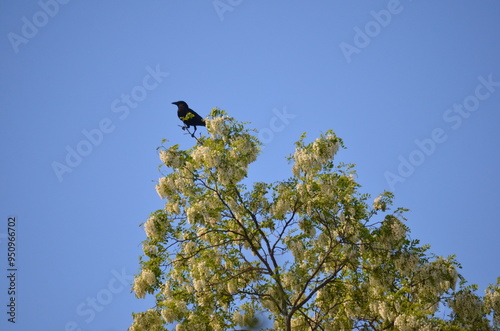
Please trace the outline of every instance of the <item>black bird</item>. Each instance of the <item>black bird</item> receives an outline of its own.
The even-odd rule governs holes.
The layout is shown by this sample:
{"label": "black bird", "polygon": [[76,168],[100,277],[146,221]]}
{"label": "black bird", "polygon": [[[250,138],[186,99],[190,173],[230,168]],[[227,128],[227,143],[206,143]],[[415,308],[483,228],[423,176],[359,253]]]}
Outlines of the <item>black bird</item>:
{"label": "black bird", "polygon": [[182,101],[172,102],[172,104],[178,105],[177,116],[182,120],[185,125],[182,129],[184,130],[190,128],[190,126],[194,126],[194,132],[190,135],[194,137],[194,133],[196,132],[197,126],[206,126],[205,120],[198,114],[193,110],[189,108],[186,102]]}

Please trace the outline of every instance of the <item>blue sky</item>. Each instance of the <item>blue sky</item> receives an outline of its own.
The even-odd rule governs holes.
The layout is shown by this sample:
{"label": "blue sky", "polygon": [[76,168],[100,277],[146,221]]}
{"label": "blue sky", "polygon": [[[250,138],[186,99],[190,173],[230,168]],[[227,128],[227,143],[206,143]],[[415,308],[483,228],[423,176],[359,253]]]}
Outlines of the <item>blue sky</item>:
{"label": "blue sky", "polygon": [[0,274],[7,275],[7,218],[17,218],[16,324],[7,322],[7,277],[0,277],[0,330],[124,330],[131,324],[131,311],[145,311],[153,301],[135,299],[128,285],[137,271],[140,243],[146,236],[138,225],[163,204],[155,192],[159,161],[155,150],[163,138],[188,149],[194,141],[181,131],[172,101],[183,100],[204,117],[216,105],[259,130],[266,148],[250,170],[250,181],[276,181],[292,174],[285,158],[303,131],[312,139],[331,128],[343,139],[348,149],[339,152],[338,161],[356,163],[362,191],[376,196],[385,189],[396,192],[396,205],[412,209],[407,215],[412,237],[432,245],[431,252],[438,255],[456,254],[463,267],[462,274],[482,291],[500,275],[498,227],[500,114],[500,3],[493,1],[291,1],[208,0],[204,1],[91,1],[43,0],[0,3],[0,98],[1,184]]}

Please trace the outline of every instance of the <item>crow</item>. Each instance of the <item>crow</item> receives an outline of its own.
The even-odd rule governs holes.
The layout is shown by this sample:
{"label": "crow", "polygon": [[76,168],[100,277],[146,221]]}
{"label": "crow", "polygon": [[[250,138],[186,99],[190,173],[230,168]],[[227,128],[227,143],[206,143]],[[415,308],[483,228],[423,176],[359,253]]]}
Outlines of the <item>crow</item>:
{"label": "crow", "polygon": [[198,126],[206,126],[205,120],[198,114],[193,110],[189,108],[186,102],[182,101],[172,102],[172,104],[178,105],[177,115],[182,121],[186,125],[182,127],[183,130],[188,129],[192,126],[194,126],[194,131],[191,135],[193,138],[195,133]]}

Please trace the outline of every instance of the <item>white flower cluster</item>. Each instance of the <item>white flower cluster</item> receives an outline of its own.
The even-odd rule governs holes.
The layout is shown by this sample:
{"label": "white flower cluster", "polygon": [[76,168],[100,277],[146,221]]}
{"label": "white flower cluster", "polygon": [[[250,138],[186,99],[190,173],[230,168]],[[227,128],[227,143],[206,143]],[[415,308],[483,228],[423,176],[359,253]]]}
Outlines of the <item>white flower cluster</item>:
{"label": "white flower cluster", "polygon": [[231,149],[229,153],[230,158],[237,161],[242,165],[247,165],[256,160],[259,149],[257,145],[251,140],[251,136],[247,134],[242,135],[230,140]]}
{"label": "white flower cluster", "polygon": [[247,174],[248,165],[256,160],[259,150],[257,143],[253,142],[250,135],[245,134],[236,138],[231,138],[229,142],[230,147],[225,161],[222,165],[217,173],[218,181],[222,184],[236,183],[242,180]]}
{"label": "white flower cluster", "polygon": [[[403,269],[401,273],[411,278],[414,285],[412,285],[411,290],[414,299],[412,300],[415,302],[425,303],[427,312],[431,314],[436,312],[439,307],[439,300],[438,298],[448,291],[454,290],[458,274],[453,264],[446,260],[440,257],[435,261],[416,265],[413,270]],[[411,267],[412,264],[407,264],[406,268]]]}
{"label": "white flower cluster", "polygon": [[328,161],[332,161],[335,154],[338,150],[339,146],[338,140],[333,134],[328,134],[327,136],[316,139],[311,145],[303,147],[297,147],[293,156],[295,162],[292,169],[294,176],[298,177],[302,174],[313,174],[319,172]]}
{"label": "white flower cluster", "polygon": [[500,277],[496,286],[490,285],[486,291],[485,300],[485,305],[488,310],[492,311],[494,324],[498,328],[500,328]]}
{"label": "white flower cluster", "polygon": [[263,308],[276,316],[280,317],[280,311],[278,307],[275,303],[275,298],[280,298],[280,293],[278,289],[272,285],[267,287],[267,289],[265,293],[267,297],[267,298],[263,298],[261,303]]}
{"label": "white flower cluster", "polygon": [[209,275],[210,271],[206,264],[206,261],[201,261],[197,263],[192,263],[190,273],[191,278],[192,276],[194,289],[199,292],[202,292],[207,288],[208,284],[207,280],[209,279]]}
{"label": "white flower cluster", "polygon": [[305,247],[302,241],[297,239],[294,237],[290,236],[286,236],[284,240],[284,241],[294,257],[296,261],[301,261],[304,259]]}
{"label": "white flower cluster", "polygon": [[173,168],[179,168],[183,166],[184,162],[179,152],[174,148],[171,148],[166,150],[162,150],[159,155],[161,161],[167,166]]}
{"label": "white flower cluster", "polygon": [[223,185],[227,185],[233,183],[237,183],[241,181],[246,175],[246,168],[242,167],[237,164],[233,164],[229,165],[217,172],[217,181]]}
{"label": "white flower cluster", "polygon": [[301,291],[303,284],[302,285],[299,278],[298,278],[296,273],[292,272],[285,272],[282,276],[282,280],[284,287],[292,291],[292,294],[291,299],[295,301],[299,301],[299,295],[303,296],[303,294]]}
{"label": "white flower cluster", "polygon": [[170,281],[167,280],[163,285],[162,288],[162,294],[166,297],[168,298],[172,296],[173,293],[171,287]]}
{"label": "white flower cluster", "polygon": [[402,275],[406,277],[412,275],[417,269],[419,260],[418,256],[410,254],[401,254],[395,257],[394,258],[394,264],[396,268]]}
{"label": "white flower cluster", "polygon": [[222,153],[216,150],[213,150],[206,146],[197,146],[193,151],[191,155],[193,159],[196,163],[197,166],[202,165],[208,168],[217,168],[221,165],[222,159]]}
{"label": "white flower cluster", "polygon": [[373,208],[375,210],[380,210],[385,211],[386,207],[386,203],[382,201],[381,202],[382,196],[378,196],[378,197],[374,199]]}
{"label": "white flower cluster", "polygon": [[238,280],[236,279],[231,279],[231,280],[227,282],[227,291],[232,295],[236,294],[238,291],[239,290],[238,285]]}
{"label": "white flower cluster", "polygon": [[220,213],[218,210],[221,205],[221,201],[214,195],[209,194],[195,202],[192,202],[190,206],[185,209],[186,216],[188,223],[192,224],[207,225],[215,225],[220,221],[221,217]]}
{"label": "white flower cluster", "polygon": [[310,153],[308,153],[306,149],[300,148],[295,149],[294,157],[295,163],[293,166],[292,171],[294,176],[299,177],[301,174],[301,172],[307,173],[310,170],[319,171],[318,167],[318,163],[316,162],[316,158]]}
{"label": "white flower cluster", "polygon": [[465,320],[477,320],[481,317],[482,313],[482,304],[479,298],[473,293],[469,291],[464,291],[456,294],[454,298],[450,303],[450,307],[453,309],[454,313],[461,317]]}
{"label": "white flower cluster", "polygon": [[172,309],[166,308],[168,309],[162,309],[161,314],[162,318],[168,323],[172,323],[172,322],[176,321],[177,315]]}
{"label": "white flower cluster", "polygon": [[167,190],[166,192],[167,184],[167,178],[169,177],[163,177],[159,179],[159,183],[155,186],[157,194],[159,195],[161,199],[164,199],[167,195]]}
{"label": "white flower cluster", "polygon": [[321,191],[321,196],[330,201],[333,199],[337,198],[338,190],[338,179],[331,175],[323,177],[319,183]]}
{"label": "white flower cluster", "polygon": [[151,239],[156,239],[160,237],[160,233],[159,233],[157,224],[157,218],[154,216],[150,216],[144,225],[144,229],[147,237]]}
{"label": "white flower cluster", "polygon": [[211,119],[205,119],[208,132],[210,133],[212,137],[216,137],[216,135],[225,136],[227,130],[226,125],[225,123],[228,118],[227,116],[218,116],[220,117],[215,117]]}
{"label": "white flower cluster", "polygon": [[135,316],[132,326],[127,330],[132,331],[141,331],[158,330],[163,329],[163,321],[158,311],[154,309],[148,309],[146,312],[140,313]]}
{"label": "white flower cluster", "polygon": [[143,252],[147,255],[149,256],[153,255],[157,255],[158,251],[157,246],[148,244],[144,244],[143,247]]}
{"label": "white flower cluster", "polygon": [[143,269],[140,275],[139,275],[135,277],[134,282],[133,289],[137,298],[144,298],[147,290],[156,283],[156,278],[154,274],[151,270],[147,269]]}
{"label": "white flower cluster", "polygon": [[168,323],[172,323],[176,321],[181,320],[184,316],[188,314],[188,309],[184,301],[171,299],[167,299],[162,303],[165,308],[161,310],[161,317]]}
{"label": "white flower cluster", "polygon": [[402,245],[401,241],[406,237],[407,231],[405,225],[396,216],[392,215],[388,215],[382,223],[381,231],[382,231],[377,239],[377,243],[381,248],[388,249],[393,249],[398,246]]}
{"label": "white flower cluster", "polygon": [[401,314],[395,318],[394,322],[394,326],[395,326],[397,330],[404,331],[422,330],[423,325],[422,324],[420,320],[420,319],[415,316],[411,315]]}
{"label": "white flower cluster", "polygon": [[383,320],[392,320],[396,317],[397,313],[394,309],[389,301],[390,300],[373,300],[370,304],[370,310],[376,314],[377,314],[382,317]]}
{"label": "white flower cluster", "polygon": [[186,254],[191,255],[195,251],[197,246],[196,245],[193,241],[187,241],[184,245],[183,249]]}
{"label": "white flower cluster", "polygon": [[284,219],[287,213],[291,211],[292,208],[292,204],[290,200],[285,197],[279,197],[272,206],[271,211],[272,215],[277,219]]}
{"label": "white flower cluster", "polygon": [[179,331],[190,331],[190,330],[186,325],[185,327],[184,323],[180,323],[176,325],[176,329],[174,330]]}
{"label": "white flower cluster", "polygon": [[243,304],[237,309],[235,311],[232,319],[235,324],[244,327],[244,329],[247,329],[254,321],[255,315],[255,311],[253,307],[251,305],[247,304]]}
{"label": "white flower cluster", "polygon": [[176,174],[172,174],[165,176],[167,177],[160,178],[159,183],[156,189],[161,198],[170,198],[172,195],[175,196],[179,194],[190,195],[193,187],[193,180],[189,178],[185,177],[178,173],[174,173]]}
{"label": "white flower cluster", "polygon": [[392,223],[391,221],[391,230],[394,240],[397,241],[404,239],[406,236],[406,230],[404,226],[400,220],[399,219],[395,219]]}
{"label": "white flower cluster", "polygon": [[180,214],[180,206],[179,202],[172,199],[173,200],[168,200],[166,204],[165,205],[165,211],[170,214]]}
{"label": "white flower cluster", "polygon": [[312,146],[313,151],[317,155],[320,162],[324,163],[328,161],[333,159],[333,156],[337,153],[339,146],[338,142],[338,138],[331,134],[329,134],[325,137],[316,139]]}

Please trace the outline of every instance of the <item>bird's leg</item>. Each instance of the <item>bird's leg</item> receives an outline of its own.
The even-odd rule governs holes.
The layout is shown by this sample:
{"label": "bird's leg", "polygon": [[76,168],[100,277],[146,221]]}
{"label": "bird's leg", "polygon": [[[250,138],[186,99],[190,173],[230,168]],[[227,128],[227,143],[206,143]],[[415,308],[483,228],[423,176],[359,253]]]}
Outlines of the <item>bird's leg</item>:
{"label": "bird's leg", "polygon": [[178,126],[182,128],[182,130],[186,130],[191,136],[191,137],[196,138],[195,135],[195,131],[196,133],[197,127],[195,126],[192,127],[194,127],[194,131],[191,133],[189,129],[192,126],[187,125],[182,126],[180,125]]}
{"label": "bird's leg", "polygon": [[193,137],[194,133],[195,132],[191,133],[189,129],[191,127],[189,126],[185,126],[183,127],[182,128],[182,129],[187,131],[187,133]]}

